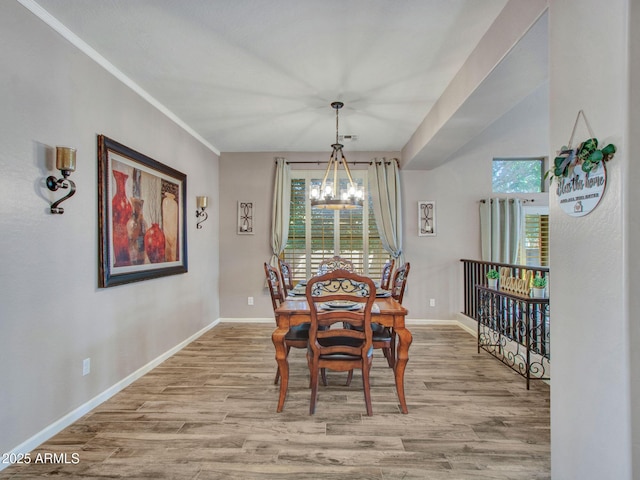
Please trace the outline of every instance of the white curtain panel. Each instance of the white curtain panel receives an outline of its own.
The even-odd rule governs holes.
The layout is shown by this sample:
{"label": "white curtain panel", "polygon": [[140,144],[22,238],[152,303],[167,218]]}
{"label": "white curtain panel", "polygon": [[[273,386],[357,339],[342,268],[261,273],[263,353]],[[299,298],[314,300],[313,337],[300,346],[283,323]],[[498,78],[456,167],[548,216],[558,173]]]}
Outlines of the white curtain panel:
{"label": "white curtain panel", "polygon": [[404,264],[402,229],[402,214],[401,189],[398,164],[397,160],[374,159],[368,168],[368,188],[371,196],[375,218],[383,247],[395,260],[397,268]]}
{"label": "white curtain panel", "polygon": [[480,201],[481,252],[483,261],[487,261],[501,263],[516,264],[518,259],[518,250],[523,226],[522,201],[518,199],[491,198]]}
{"label": "white curtain panel", "polygon": [[278,258],[286,246],[288,238],[290,213],[291,177],[291,172],[290,167],[284,158],[278,157],[276,160],[276,167],[274,193],[272,211],[272,234],[271,238],[272,254],[270,264],[278,269]]}

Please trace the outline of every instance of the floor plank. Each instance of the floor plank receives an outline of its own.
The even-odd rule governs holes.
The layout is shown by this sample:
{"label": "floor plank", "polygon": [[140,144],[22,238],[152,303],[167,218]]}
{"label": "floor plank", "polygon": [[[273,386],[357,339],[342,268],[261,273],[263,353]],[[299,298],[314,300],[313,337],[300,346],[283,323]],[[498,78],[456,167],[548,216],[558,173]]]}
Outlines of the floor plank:
{"label": "floor plank", "polygon": [[541,480],[550,478],[549,386],[536,380],[527,392],[525,380],[484,352],[477,354],[474,337],[455,326],[411,326],[414,339],[404,382],[409,414],[401,415],[391,371],[377,351],[371,375],[373,416],[366,417],[360,374],[356,372],[351,386],[345,387],[346,373],[328,372],[329,386],[321,386],[315,416],[309,416],[308,372],[304,352],[293,349],[290,355],[291,373],[288,396],[283,413],[276,413],[278,387],[274,385],[275,363],[271,338],[272,326],[264,324],[221,324],[30,453],[66,455],[69,461],[75,453],[80,462],[15,465],[0,472],[0,480],[48,477],[91,479],[137,478],[205,480],[212,479],[400,479]]}

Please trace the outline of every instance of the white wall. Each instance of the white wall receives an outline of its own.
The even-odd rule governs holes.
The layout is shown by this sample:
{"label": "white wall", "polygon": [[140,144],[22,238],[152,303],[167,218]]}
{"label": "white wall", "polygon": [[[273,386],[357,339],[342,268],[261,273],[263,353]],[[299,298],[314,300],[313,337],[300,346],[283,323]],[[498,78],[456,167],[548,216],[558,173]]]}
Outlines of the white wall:
{"label": "white wall", "polygon": [[[271,256],[271,210],[275,172],[275,157],[280,156],[290,159],[291,154],[263,153],[222,153],[220,159],[220,175],[223,180],[220,186],[220,275],[223,280],[220,284],[220,314],[222,318],[273,318],[273,311],[268,293],[265,288],[265,276],[263,263],[269,261]],[[254,201],[254,235],[240,235],[236,234],[237,220],[237,201]],[[254,305],[249,307],[246,300],[250,296],[254,297]]]}
{"label": "white wall", "polygon": [[[14,1],[0,3],[0,239],[0,379],[0,452],[7,452],[219,318],[217,218],[218,157]],[[97,135],[101,133],[187,174],[188,251],[189,273],[106,289],[97,289],[98,268]],[[55,145],[77,146],[77,170],[72,176],[78,187],[76,195],[64,203],[64,215],[49,214],[49,201],[62,195],[48,191],[43,181],[50,174],[60,175],[53,167]],[[210,219],[201,231],[195,229],[195,196],[204,194],[213,198]],[[91,374],[82,377],[82,360],[91,357]]]}
{"label": "white wall", "polygon": [[[626,208],[624,221],[628,228],[628,237],[624,248],[628,253],[628,276],[625,280],[626,286],[626,294],[629,301],[628,313],[629,317],[630,372],[639,372],[640,366],[640,323],[632,317],[631,312],[640,312],[640,297],[637,293],[637,285],[640,285],[640,251],[637,247],[640,243],[640,216],[635,207],[640,204],[640,191],[637,187],[640,182],[640,162],[628,158],[627,169],[627,179],[625,183],[625,192],[627,196],[627,206],[634,206]],[[640,5],[637,1],[629,3],[630,48],[628,57],[630,64],[630,82],[629,119],[628,138],[640,138],[640,27]],[[631,373],[631,377],[632,441],[632,476],[637,479],[640,475],[640,375]]]}
{"label": "white wall", "polygon": [[[627,294],[637,297],[637,291],[626,282],[629,277],[631,240],[638,241],[637,228],[632,239],[625,224],[626,211],[637,222],[637,203],[630,203],[630,189],[636,188],[630,173],[638,180],[637,168],[633,166],[628,138],[629,120],[629,0],[567,0],[560,2],[550,2],[550,114],[551,150],[555,151],[568,141],[578,110],[583,109],[597,138],[604,143],[614,143],[619,150],[609,163],[606,191],[600,205],[585,217],[575,218],[564,215],[554,194],[550,196],[550,213],[552,282],[550,292],[553,320],[550,331],[555,346],[552,359],[551,406],[552,477],[559,479],[637,479],[640,473],[631,471],[631,405],[640,399],[630,397],[631,366],[638,367],[637,342],[630,344],[629,327],[631,316]],[[576,142],[589,138],[583,122],[576,134]],[[630,353],[634,355],[635,365],[630,365]],[[637,324],[637,309],[633,321]]]}

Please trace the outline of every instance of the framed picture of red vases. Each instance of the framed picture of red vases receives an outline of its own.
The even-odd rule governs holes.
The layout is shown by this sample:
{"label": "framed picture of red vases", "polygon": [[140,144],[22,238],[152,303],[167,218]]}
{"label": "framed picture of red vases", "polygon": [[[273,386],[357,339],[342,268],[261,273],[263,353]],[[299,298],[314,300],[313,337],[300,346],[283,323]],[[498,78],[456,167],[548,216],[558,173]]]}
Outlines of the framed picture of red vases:
{"label": "framed picture of red vases", "polygon": [[187,182],[186,175],[162,163],[102,135],[98,135],[99,254],[99,287],[103,288],[170,275],[187,273],[186,210],[186,198]]}

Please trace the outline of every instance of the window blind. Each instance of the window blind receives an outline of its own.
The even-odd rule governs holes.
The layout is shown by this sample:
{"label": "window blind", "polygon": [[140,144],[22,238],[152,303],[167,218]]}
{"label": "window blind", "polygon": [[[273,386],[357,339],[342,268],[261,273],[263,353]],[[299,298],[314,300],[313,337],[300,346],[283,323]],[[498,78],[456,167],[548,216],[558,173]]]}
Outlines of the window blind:
{"label": "window blind", "polygon": [[548,214],[525,214],[524,236],[521,248],[521,263],[530,266],[543,266],[545,267],[549,265],[549,218]]}
{"label": "window blind", "polygon": [[[293,171],[292,175],[291,188],[291,203],[289,233],[287,244],[283,253],[283,259],[291,265],[294,280],[302,280],[315,274],[321,261],[334,255],[338,255],[353,262],[357,271],[373,278],[380,278],[383,264],[389,259],[389,255],[382,246],[376,224],[370,199],[361,209],[347,210],[324,210],[311,208],[308,194],[309,186],[322,178],[323,172],[313,171]],[[366,171],[353,172],[355,182],[362,186],[366,180]],[[341,179],[340,183],[346,182],[346,179]]]}

